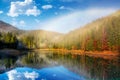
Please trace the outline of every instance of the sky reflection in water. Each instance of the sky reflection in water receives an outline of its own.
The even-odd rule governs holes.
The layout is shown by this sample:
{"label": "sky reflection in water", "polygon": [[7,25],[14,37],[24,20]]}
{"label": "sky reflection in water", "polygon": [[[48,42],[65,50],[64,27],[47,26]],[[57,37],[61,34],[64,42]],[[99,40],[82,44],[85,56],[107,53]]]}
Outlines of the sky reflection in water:
{"label": "sky reflection in water", "polygon": [[8,72],[4,73],[0,75],[0,80],[17,80],[15,79],[20,80],[85,80],[85,78],[76,74],[73,73],[69,71],[69,70],[62,66],[57,66],[59,67],[44,68],[39,70],[26,67],[20,68],[21,67],[17,68],[16,68]]}
{"label": "sky reflection in water", "polygon": [[[4,58],[0,59],[0,80],[8,80],[9,77],[9,80],[16,80],[17,77],[17,80],[120,80],[120,65],[119,63],[120,59],[119,55],[118,57],[113,57],[113,59],[109,59],[99,58],[87,56],[82,55],[78,55],[70,53],[66,53],[47,51],[37,51],[33,52],[26,52],[25,51],[26,55],[19,56],[18,58]],[[13,69],[12,71],[6,72],[6,71],[10,70]],[[13,76],[14,74],[14,77],[10,77],[8,76]],[[110,57],[112,58],[112,56]],[[5,74],[2,74],[3,73]],[[77,74],[79,75],[76,75]],[[25,77],[26,76],[28,77]]]}

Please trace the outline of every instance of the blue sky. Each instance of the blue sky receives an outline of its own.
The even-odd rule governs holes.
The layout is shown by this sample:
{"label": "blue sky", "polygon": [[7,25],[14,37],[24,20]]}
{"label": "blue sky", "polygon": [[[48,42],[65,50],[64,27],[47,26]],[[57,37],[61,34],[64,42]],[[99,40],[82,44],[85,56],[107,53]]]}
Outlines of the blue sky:
{"label": "blue sky", "polygon": [[0,0],[0,20],[4,21],[13,25],[20,29],[30,30],[41,29],[66,33],[70,31],[78,28],[97,19],[108,15],[120,9],[120,0]]}

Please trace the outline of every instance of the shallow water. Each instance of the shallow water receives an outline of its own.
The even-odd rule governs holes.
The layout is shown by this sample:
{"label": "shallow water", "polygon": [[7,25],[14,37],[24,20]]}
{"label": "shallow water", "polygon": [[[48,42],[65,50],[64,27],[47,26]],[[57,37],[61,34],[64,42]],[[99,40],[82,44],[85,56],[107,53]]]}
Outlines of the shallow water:
{"label": "shallow water", "polygon": [[[0,69],[1,73],[0,76],[0,80],[8,80],[10,74],[10,76],[13,76],[13,80],[16,79],[17,76],[18,80],[120,80],[120,59],[118,58],[116,58],[112,60],[107,60],[107,59],[91,57],[83,55],[78,55],[69,53],[65,53],[48,51],[38,51],[34,52],[23,52],[27,54],[19,57],[13,58],[1,58],[0,61]],[[25,73],[27,75],[27,79],[25,75]]]}

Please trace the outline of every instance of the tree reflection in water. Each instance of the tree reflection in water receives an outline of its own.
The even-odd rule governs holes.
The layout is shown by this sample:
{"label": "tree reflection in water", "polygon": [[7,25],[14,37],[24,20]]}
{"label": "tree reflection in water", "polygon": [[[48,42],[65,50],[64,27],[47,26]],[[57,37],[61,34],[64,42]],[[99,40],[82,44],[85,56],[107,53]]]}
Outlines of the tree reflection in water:
{"label": "tree reflection in water", "polygon": [[[120,78],[120,69],[119,69],[120,67],[119,60],[118,58],[111,60],[107,60],[107,59],[91,57],[83,55],[79,55],[68,53],[55,52],[49,51],[37,51],[35,52],[26,52],[29,54],[25,55],[24,55],[20,57],[19,57],[15,64],[13,64],[11,61],[10,63],[13,65],[11,66],[15,65],[20,66],[22,65],[22,66],[35,68],[39,69],[47,67],[57,66],[61,66],[61,65],[73,72],[83,76],[87,78],[89,80],[119,80]],[[7,63],[8,65],[9,63],[9,62]]]}

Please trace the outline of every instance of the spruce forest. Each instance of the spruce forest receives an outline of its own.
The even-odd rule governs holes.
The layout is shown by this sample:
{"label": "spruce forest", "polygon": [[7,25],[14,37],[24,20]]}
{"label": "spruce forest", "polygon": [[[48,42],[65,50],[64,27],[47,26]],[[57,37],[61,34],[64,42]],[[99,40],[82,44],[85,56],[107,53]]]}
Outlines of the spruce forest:
{"label": "spruce forest", "polygon": [[81,27],[66,34],[65,34],[54,32],[42,30],[37,30],[29,31],[17,30],[10,32],[1,32],[0,35],[0,45],[4,45],[0,47],[1,48],[17,48],[34,49],[61,49],[76,50],[93,51],[102,51],[106,50],[113,51],[119,51],[120,49],[120,11],[115,12],[115,13],[103,18],[97,20],[91,23],[90,23],[83,27]]}

